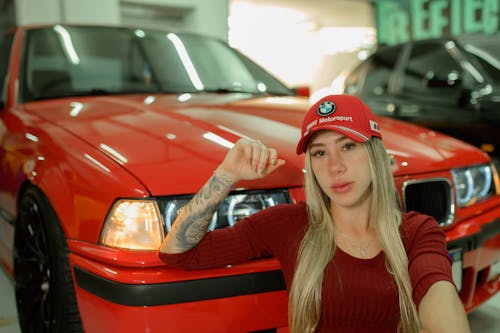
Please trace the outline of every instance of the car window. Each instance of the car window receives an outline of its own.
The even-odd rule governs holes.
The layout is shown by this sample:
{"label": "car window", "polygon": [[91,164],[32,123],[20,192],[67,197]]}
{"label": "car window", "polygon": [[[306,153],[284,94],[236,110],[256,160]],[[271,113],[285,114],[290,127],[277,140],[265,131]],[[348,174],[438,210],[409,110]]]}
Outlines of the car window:
{"label": "car window", "polygon": [[0,39],[0,102],[5,101],[6,96],[7,80],[7,75],[9,63],[10,52],[12,44],[13,38],[13,34],[8,34],[1,38]]}
{"label": "car window", "polygon": [[430,92],[436,89],[443,88],[450,89],[458,86],[460,81],[463,77],[461,68],[459,64],[455,59],[448,51],[443,43],[435,42],[422,42],[414,45],[411,51],[407,67],[404,69],[403,92],[412,94],[417,93],[425,93]]}
{"label": "car window", "polygon": [[21,86],[23,101],[57,97],[99,94],[149,93],[175,93],[216,91],[221,92],[238,91],[254,93],[270,93],[284,95],[293,95],[291,91],[271,75],[219,40],[191,34],[177,34],[159,31],[118,28],[100,28],[64,26],[59,25],[52,28],[30,30],[28,34],[25,52]]}
{"label": "car window", "polygon": [[370,63],[371,59],[370,58],[363,62],[353,69],[345,79],[344,82],[344,89],[345,93],[354,95],[360,92],[362,80],[364,76],[368,69],[371,65]]}
{"label": "car window", "polygon": [[466,52],[474,57],[480,64],[480,65],[487,74],[496,84],[500,84],[500,43],[494,43],[490,41],[490,42],[471,44],[473,43],[466,44],[464,48]]}
{"label": "car window", "polygon": [[382,49],[375,53],[353,71],[345,80],[345,92],[351,94],[373,95],[377,96],[383,94],[388,88],[391,75],[396,65],[399,54],[402,48],[402,44],[398,46]]}

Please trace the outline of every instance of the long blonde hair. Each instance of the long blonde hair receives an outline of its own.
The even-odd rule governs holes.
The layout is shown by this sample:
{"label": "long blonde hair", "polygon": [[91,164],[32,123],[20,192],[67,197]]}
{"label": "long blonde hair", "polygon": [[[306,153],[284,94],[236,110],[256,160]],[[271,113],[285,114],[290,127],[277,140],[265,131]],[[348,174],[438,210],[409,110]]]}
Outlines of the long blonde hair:
{"label": "long blonde hair", "polygon": [[[292,333],[314,332],[321,318],[321,291],[324,269],[333,257],[335,251],[334,226],[330,212],[330,201],[328,197],[321,189],[312,171],[309,150],[307,150],[305,161],[305,187],[309,220],[309,224],[299,247],[295,273],[292,282],[289,298],[289,325]],[[371,222],[373,221],[375,230],[385,256],[387,270],[393,275],[398,289],[400,309],[400,314],[399,332],[414,333],[420,328],[417,311],[412,298],[412,289],[408,269],[408,260],[400,233],[401,211],[398,204],[397,194],[389,164],[388,156],[382,142],[379,138],[372,138],[365,145],[369,156],[372,184]]]}

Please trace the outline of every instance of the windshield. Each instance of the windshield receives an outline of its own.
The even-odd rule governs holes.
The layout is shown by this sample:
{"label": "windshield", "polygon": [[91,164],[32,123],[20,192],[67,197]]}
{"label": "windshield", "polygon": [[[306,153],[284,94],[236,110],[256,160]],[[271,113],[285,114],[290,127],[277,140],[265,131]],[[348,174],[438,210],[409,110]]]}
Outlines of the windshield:
{"label": "windshield", "polygon": [[28,34],[26,41],[21,87],[23,101],[69,96],[142,93],[164,93],[243,92],[257,94],[292,95],[292,92],[275,78],[247,58],[219,40],[191,34],[180,34],[156,31],[110,27],[75,27],[58,25],[51,28],[31,30]]}
{"label": "windshield", "polygon": [[487,36],[471,38],[467,39],[464,43],[464,48],[468,53],[473,55],[480,63],[488,75],[496,84],[500,84],[500,43],[497,41],[500,40],[500,35],[496,35],[496,37]]}

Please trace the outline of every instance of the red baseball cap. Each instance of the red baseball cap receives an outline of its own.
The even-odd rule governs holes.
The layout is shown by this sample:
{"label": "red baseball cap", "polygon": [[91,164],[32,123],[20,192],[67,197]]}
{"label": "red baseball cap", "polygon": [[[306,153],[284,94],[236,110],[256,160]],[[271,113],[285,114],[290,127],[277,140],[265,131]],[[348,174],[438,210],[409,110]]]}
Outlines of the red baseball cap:
{"label": "red baseball cap", "polygon": [[305,152],[309,138],[315,133],[321,130],[333,130],[343,134],[357,142],[366,142],[373,136],[382,138],[379,126],[375,116],[368,106],[363,103],[358,97],[343,94],[341,95],[329,95],[322,98],[311,106],[303,119],[301,136],[296,149],[297,154],[301,154]]}

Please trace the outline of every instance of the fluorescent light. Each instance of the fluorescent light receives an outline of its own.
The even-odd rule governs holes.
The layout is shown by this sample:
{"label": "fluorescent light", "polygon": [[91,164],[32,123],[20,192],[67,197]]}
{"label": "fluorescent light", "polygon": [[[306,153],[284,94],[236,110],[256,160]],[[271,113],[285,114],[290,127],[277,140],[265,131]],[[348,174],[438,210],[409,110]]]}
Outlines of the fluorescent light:
{"label": "fluorescent light", "polygon": [[191,99],[192,97],[193,96],[189,93],[185,93],[178,96],[178,101],[181,102],[185,102]]}
{"label": "fluorescent light", "polygon": [[68,31],[60,25],[55,25],[54,29],[59,35],[61,37],[65,52],[70,61],[75,64],[79,64],[80,60],[77,54]]}
{"label": "fluorescent light", "polygon": [[112,148],[110,147],[105,144],[99,144],[100,148],[107,152],[120,162],[125,165],[128,161],[128,159],[124,157],[124,156]]}
{"label": "fluorescent light", "polygon": [[143,30],[139,29],[138,29],[134,31],[135,35],[140,38],[144,38],[146,34],[145,33]]}
{"label": "fluorescent light", "polygon": [[173,43],[176,50],[191,81],[197,90],[203,90],[205,86],[203,85],[199,76],[186,50],[183,43],[177,35],[173,33],[167,34],[167,38]]}
{"label": "fluorescent light", "polygon": [[37,136],[27,132],[26,134],[25,132],[25,137],[29,140],[34,142],[38,142],[39,140],[39,138]]}
{"label": "fluorescent light", "polygon": [[70,111],[70,115],[71,117],[75,117],[79,115],[79,114],[83,109],[83,104],[78,102],[73,102],[69,105],[73,108]]}
{"label": "fluorescent light", "polygon": [[93,163],[105,171],[109,173],[110,172],[111,172],[109,168],[108,168],[91,156],[87,154],[84,154],[85,158],[86,158]]}
{"label": "fluorescent light", "polygon": [[144,99],[144,104],[149,105],[155,102],[156,98],[157,97],[151,96],[149,96]]}
{"label": "fluorescent light", "polygon": [[219,136],[214,133],[210,132],[207,132],[203,134],[203,136],[204,138],[213,142],[229,149],[231,149],[234,145],[235,144]]}

